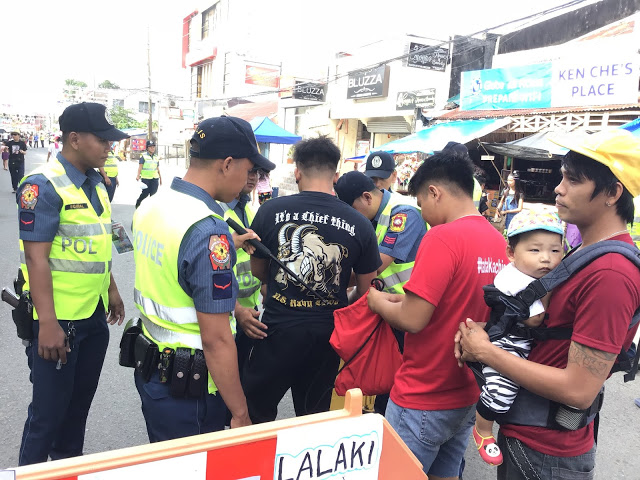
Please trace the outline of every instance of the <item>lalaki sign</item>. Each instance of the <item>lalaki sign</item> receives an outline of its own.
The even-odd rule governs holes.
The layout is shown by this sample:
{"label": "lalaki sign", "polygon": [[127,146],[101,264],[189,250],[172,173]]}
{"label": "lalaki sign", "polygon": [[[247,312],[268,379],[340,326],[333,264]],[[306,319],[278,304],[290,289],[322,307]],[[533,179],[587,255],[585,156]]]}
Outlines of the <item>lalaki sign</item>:
{"label": "lalaki sign", "polygon": [[607,105],[636,103],[638,98],[638,87],[639,71],[637,59],[623,59],[610,55],[606,59],[590,58],[562,59],[534,65],[466,72],[462,72],[461,99],[461,110],[516,109]]}
{"label": "lalaki sign", "polygon": [[382,65],[372,69],[359,71],[350,73],[348,77],[348,84],[347,99],[373,98],[378,97],[386,97],[388,93],[389,73],[389,65]]}
{"label": "lalaki sign", "polygon": [[377,479],[382,448],[383,432],[383,417],[376,415],[364,415],[358,417],[319,423],[297,428],[283,430],[278,432],[273,480],[326,480],[330,479],[341,480],[362,480]]}

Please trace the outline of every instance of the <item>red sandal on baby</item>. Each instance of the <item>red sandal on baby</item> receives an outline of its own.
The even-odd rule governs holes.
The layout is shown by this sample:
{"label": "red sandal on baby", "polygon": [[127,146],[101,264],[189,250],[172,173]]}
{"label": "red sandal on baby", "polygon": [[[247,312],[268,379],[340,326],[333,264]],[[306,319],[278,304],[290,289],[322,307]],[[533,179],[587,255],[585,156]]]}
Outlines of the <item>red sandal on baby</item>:
{"label": "red sandal on baby", "polygon": [[474,425],[473,432],[473,438],[482,460],[490,465],[495,466],[501,465],[503,462],[503,456],[499,448],[493,435],[486,437],[481,436]]}

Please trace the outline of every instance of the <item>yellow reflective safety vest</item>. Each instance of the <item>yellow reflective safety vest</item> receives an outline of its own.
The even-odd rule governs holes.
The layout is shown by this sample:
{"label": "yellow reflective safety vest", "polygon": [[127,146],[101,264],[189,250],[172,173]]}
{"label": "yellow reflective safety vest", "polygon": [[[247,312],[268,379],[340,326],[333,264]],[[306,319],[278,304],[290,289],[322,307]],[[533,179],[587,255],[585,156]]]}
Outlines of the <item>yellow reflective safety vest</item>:
{"label": "yellow reflective safety vest", "polygon": [[476,178],[475,177],[473,178],[474,182],[473,199],[474,205],[476,209],[479,209],[480,203],[482,196],[482,190],[481,186]]}
{"label": "yellow reflective safety vest", "polygon": [[[384,291],[389,293],[404,294],[403,286],[409,279],[415,262],[398,263],[394,261],[377,277],[385,280],[385,286]],[[407,205],[417,209],[397,194],[392,194],[389,201],[381,213],[379,217],[376,229],[376,235],[379,246],[381,244],[390,225],[392,208],[402,205]]]}
{"label": "yellow reflective safety vest", "polygon": [[[141,205],[135,213],[133,221],[133,236],[135,271],[134,303],[141,313],[142,327],[144,335],[157,344],[160,351],[167,347],[174,349],[179,348],[202,349],[202,341],[193,299],[185,293],[178,281],[178,256],[181,243],[188,230],[198,221],[211,216],[223,222],[223,218],[211,210],[203,201],[172,189],[166,189]],[[217,389],[209,376],[209,393],[215,393]]]}
{"label": "yellow reflective safety vest", "polygon": [[107,176],[113,178],[118,175],[118,163],[119,159],[114,152],[110,151],[108,155],[107,159],[103,168]]}
{"label": "yellow reflective safety vest", "polygon": [[634,218],[633,225],[628,229],[636,246],[640,249],[640,196],[634,198]]}
{"label": "yellow reflective safety vest", "polygon": [[[252,308],[256,307],[259,303],[259,299],[261,283],[260,280],[253,276],[251,272],[250,255],[242,249],[236,250],[237,260],[233,270],[239,285],[238,301],[243,307]],[[220,205],[224,212],[224,219],[231,218],[245,228],[249,227],[253,220],[255,213],[247,202],[244,209],[249,225],[245,225],[238,216],[236,212],[227,204],[219,202]]]}
{"label": "yellow reflective safety vest", "polygon": [[[102,215],[98,216],[82,188],[76,187],[66,173],[64,167],[56,158],[49,162],[29,174],[42,174],[49,180],[62,201],[58,230],[53,240],[48,262],[52,275],[54,307],[57,318],[61,320],[80,320],[88,318],[94,313],[101,297],[106,311],[108,304],[108,293],[112,255],[111,207],[105,187],[101,182],[95,186],[103,209]],[[21,269],[26,281],[23,290],[30,290],[29,280],[24,251],[24,244],[20,240],[20,253]],[[29,182],[27,176],[21,180],[21,185]],[[34,318],[38,320],[38,314],[34,307]]]}
{"label": "yellow reflective safety vest", "polygon": [[147,152],[141,153],[141,158],[144,160],[143,167],[141,171],[141,179],[150,179],[159,178],[158,170],[158,166],[159,162],[157,155],[151,155]]}

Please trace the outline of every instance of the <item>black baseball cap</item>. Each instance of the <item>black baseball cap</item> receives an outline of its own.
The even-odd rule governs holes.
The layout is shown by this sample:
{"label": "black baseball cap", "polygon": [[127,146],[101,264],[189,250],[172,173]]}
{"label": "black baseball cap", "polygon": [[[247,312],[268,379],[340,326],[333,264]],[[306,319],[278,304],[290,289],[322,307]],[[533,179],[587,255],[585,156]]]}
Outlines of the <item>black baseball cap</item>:
{"label": "black baseball cap", "polygon": [[376,189],[376,187],[372,179],[367,176],[363,173],[358,171],[350,171],[340,177],[334,187],[334,189],[339,199],[352,206],[354,201],[365,192],[370,192]]}
{"label": "black baseball cap", "polygon": [[152,140],[150,140],[146,142],[146,148],[153,147],[151,146],[156,146],[156,142]]}
{"label": "black baseball cap", "polygon": [[71,105],[65,109],[59,119],[60,128],[64,133],[75,132],[86,132],[91,133],[104,140],[113,141],[119,141],[130,137],[116,128],[107,109],[104,105],[98,103],[82,102],[82,103]]}
{"label": "black baseball cap", "polygon": [[366,164],[366,169],[364,173],[369,177],[376,177],[384,179],[388,178],[392,174],[395,169],[395,162],[392,155],[390,153],[382,151],[377,151],[369,154]]}
{"label": "black baseball cap", "polygon": [[203,120],[198,126],[190,142],[190,155],[197,158],[210,159],[223,159],[230,157],[235,159],[246,158],[253,162],[255,167],[268,171],[274,170],[276,165],[260,154],[254,132],[249,122],[237,117],[221,116]]}
{"label": "black baseball cap", "polygon": [[[467,147],[463,144],[453,141],[449,141],[441,151],[450,151],[454,153],[458,154],[462,156],[469,156],[469,152]],[[438,151],[433,153],[439,153]]]}

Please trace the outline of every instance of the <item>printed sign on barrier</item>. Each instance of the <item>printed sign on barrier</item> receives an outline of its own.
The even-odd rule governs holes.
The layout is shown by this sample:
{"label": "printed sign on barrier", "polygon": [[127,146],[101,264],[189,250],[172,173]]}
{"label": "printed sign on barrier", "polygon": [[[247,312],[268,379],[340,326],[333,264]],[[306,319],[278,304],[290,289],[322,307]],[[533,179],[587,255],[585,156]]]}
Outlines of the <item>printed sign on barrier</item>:
{"label": "printed sign on barrier", "polygon": [[383,430],[383,417],[376,415],[363,415],[363,416],[309,425],[278,432],[273,480],[297,480],[338,478],[342,480],[361,480],[378,478],[378,472],[382,448]]}

